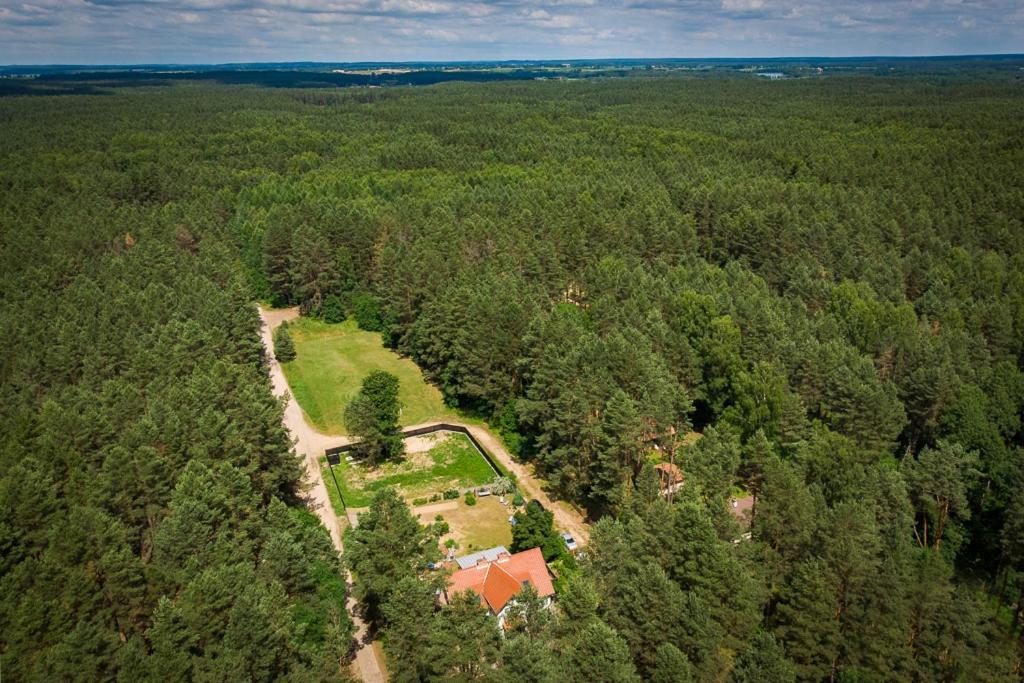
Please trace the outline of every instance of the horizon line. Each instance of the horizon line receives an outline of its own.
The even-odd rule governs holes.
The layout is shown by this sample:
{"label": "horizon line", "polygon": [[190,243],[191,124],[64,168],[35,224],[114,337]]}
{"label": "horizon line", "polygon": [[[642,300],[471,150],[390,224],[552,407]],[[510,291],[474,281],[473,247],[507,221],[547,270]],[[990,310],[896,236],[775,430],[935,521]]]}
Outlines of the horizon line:
{"label": "horizon line", "polygon": [[0,68],[17,68],[40,67],[51,68],[66,67],[152,67],[157,66],[200,67],[263,65],[431,65],[542,63],[602,62],[709,61],[741,61],[762,60],[766,61],[805,60],[879,60],[883,59],[906,60],[973,58],[1024,58],[1024,52],[1000,53],[887,54],[815,55],[712,57],[679,56],[675,57],[595,57],[476,59],[446,60],[417,59],[413,60],[286,60],[282,61],[264,60],[220,62],[110,62],[82,63],[10,63],[0,64]]}

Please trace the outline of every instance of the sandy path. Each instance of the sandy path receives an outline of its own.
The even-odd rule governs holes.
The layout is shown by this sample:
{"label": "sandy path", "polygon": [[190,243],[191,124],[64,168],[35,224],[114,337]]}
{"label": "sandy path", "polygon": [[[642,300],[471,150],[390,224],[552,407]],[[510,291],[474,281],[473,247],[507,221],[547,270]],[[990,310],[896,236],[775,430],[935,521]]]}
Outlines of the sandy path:
{"label": "sandy path", "polygon": [[[268,355],[270,376],[274,394],[278,396],[288,396],[284,414],[284,423],[295,440],[296,451],[303,459],[306,471],[306,480],[310,487],[307,494],[307,503],[328,530],[338,554],[342,553],[342,537],[337,517],[331,505],[321,473],[318,460],[326,448],[343,444],[349,441],[346,437],[326,435],[315,430],[307,423],[301,409],[289,392],[287,383],[280,365],[273,356],[272,330],[283,321],[298,317],[298,309],[267,310],[260,307],[260,314],[263,324],[261,332],[263,343]],[[354,672],[358,678],[366,683],[385,683],[384,667],[378,659],[378,653],[367,638],[367,625],[361,618],[351,589],[352,579],[348,574],[346,578],[349,585],[349,598],[347,606],[356,629],[356,644]]]}
{"label": "sandy path", "polygon": [[[547,494],[533,473],[531,466],[517,462],[499,439],[483,427],[454,420],[445,420],[445,422],[466,427],[484,448],[494,456],[505,469],[515,474],[519,488],[526,499],[538,499],[545,508],[553,512],[556,527],[571,533],[579,545],[585,545],[589,540],[589,528],[579,510],[564,501],[556,501]],[[286,408],[285,424],[299,440],[300,452],[322,455],[324,449],[352,442],[348,436],[323,434],[307,423],[301,409],[295,400],[290,399]],[[283,320],[291,320],[298,316],[297,308],[267,311],[261,308],[261,316],[274,327]],[[272,362],[272,376],[275,369],[281,380],[280,389],[275,378],[275,394],[287,392],[287,384],[278,364]],[[410,429],[428,426],[431,422],[405,428]],[[269,333],[264,330],[265,343],[270,344]],[[316,474],[319,480],[319,468],[315,467]]]}
{"label": "sandy path", "polygon": [[[320,432],[307,422],[301,408],[291,395],[281,367],[272,354],[272,330],[283,321],[298,318],[298,308],[268,310],[260,307],[260,316],[263,321],[262,336],[264,345],[268,352],[270,371],[274,394],[278,396],[287,395],[284,423],[296,441],[296,450],[304,459],[308,480],[312,485],[309,492],[309,504],[330,532],[332,540],[339,553],[343,550],[337,517],[329,500],[318,461],[326,449],[349,443],[353,440],[345,435],[333,435]],[[516,461],[500,440],[483,427],[453,420],[445,420],[450,424],[460,425],[468,429],[477,440],[506,470],[515,474],[518,487],[526,499],[538,499],[544,507],[553,513],[555,525],[559,530],[569,531],[581,547],[589,541],[589,528],[580,512],[564,501],[556,501],[545,492],[530,467]],[[354,599],[350,598],[348,607],[357,629],[356,674],[367,683],[383,683],[386,679],[384,663],[379,660],[378,648],[373,648],[366,637],[367,626],[358,615]],[[431,423],[409,426],[407,430],[427,426]],[[347,578],[351,587],[351,576]]]}
{"label": "sandy path", "polygon": [[516,461],[500,440],[483,427],[476,425],[447,421],[466,427],[483,447],[508,471],[515,474],[517,485],[526,500],[537,499],[548,510],[554,514],[554,521],[557,529],[569,531],[581,547],[589,541],[589,528],[580,512],[564,501],[556,501],[547,494],[533,473],[532,467]]}

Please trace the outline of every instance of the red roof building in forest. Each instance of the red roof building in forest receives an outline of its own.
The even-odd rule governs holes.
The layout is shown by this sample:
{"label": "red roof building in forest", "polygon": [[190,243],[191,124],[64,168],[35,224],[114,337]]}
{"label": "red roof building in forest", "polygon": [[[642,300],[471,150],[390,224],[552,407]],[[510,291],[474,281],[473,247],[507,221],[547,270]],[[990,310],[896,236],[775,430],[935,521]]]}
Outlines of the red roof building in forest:
{"label": "red roof building in forest", "polygon": [[532,549],[511,555],[506,551],[498,553],[495,559],[479,559],[474,566],[457,570],[449,578],[443,597],[446,602],[459,593],[469,590],[477,594],[482,602],[498,618],[499,626],[503,626],[507,608],[525,585],[531,585],[547,606],[555,593],[550,572],[539,548]]}
{"label": "red roof building in forest", "polygon": [[682,471],[675,463],[662,462],[664,463],[657,463],[654,467],[655,471],[658,476],[661,490],[664,495],[670,495],[681,489],[684,479]]}

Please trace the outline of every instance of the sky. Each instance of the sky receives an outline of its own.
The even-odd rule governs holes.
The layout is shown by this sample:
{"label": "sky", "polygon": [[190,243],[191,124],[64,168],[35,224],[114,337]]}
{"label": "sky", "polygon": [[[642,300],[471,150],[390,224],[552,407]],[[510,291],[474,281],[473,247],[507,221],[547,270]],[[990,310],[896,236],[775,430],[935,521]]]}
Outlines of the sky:
{"label": "sky", "polygon": [[79,64],[208,63],[272,61],[430,61],[644,57],[751,57],[966,54],[1024,52],[1024,0],[219,0],[0,0],[0,64]]}

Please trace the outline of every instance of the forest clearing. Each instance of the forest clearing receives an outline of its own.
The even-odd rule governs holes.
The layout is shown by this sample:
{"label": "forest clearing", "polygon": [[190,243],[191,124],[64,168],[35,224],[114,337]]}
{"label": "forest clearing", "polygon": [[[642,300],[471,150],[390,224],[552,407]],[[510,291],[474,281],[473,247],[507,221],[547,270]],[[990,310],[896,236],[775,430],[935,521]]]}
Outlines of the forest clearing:
{"label": "forest clearing", "polygon": [[378,333],[361,330],[353,320],[332,324],[309,318],[300,318],[289,324],[296,348],[296,359],[282,365],[293,393],[311,424],[324,433],[348,434],[344,421],[344,409],[358,391],[361,380],[373,370],[386,370],[399,378],[401,404],[400,424],[404,426],[459,417],[456,412],[446,406],[438,389],[425,381],[421,370],[412,360],[384,347]]}
{"label": "forest clearing", "polygon": [[439,503],[434,503],[412,508],[412,513],[425,525],[441,520],[449,525],[449,531],[440,537],[439,542],[443,547],[450,538],[457,544],[451,547],[457,556],[497,546],[509,546],[513,540],[509,518],[515,510],[511,503],[511,496],[507,497],[503,504],[501,496],[493,495],[483,497],[478,497],[474,505],[468,505],[463,497],[450,501]]}

